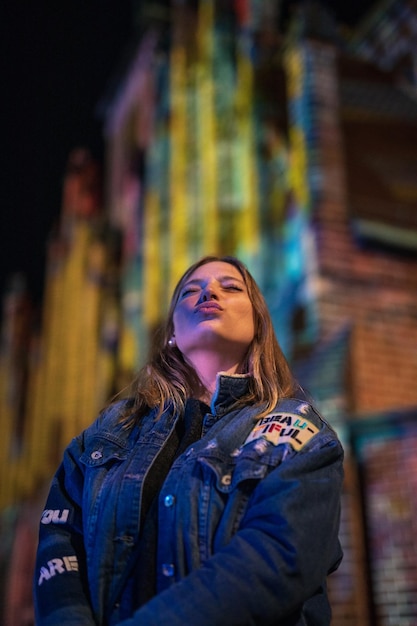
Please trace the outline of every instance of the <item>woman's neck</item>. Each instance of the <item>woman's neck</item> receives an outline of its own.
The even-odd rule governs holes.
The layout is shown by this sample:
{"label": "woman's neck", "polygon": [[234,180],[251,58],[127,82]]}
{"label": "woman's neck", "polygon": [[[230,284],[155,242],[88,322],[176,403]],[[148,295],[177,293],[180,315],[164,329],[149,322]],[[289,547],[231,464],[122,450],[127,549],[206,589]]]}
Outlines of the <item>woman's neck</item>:
{"label": "woman's neck", "polygon": [[239,373],[240,363],[229,361],[222,355],[204,352],[193,356],[191,364],[197,374],[202,386],[199,392],[199,399],[209,403],[215,390],[219,372],[229,375]]}

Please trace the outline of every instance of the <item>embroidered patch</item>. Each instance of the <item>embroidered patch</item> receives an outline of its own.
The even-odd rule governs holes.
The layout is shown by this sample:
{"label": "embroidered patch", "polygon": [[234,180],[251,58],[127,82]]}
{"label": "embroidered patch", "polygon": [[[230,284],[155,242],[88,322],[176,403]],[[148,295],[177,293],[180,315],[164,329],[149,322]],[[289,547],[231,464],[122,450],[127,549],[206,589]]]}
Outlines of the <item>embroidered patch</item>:
{"label": "embroidered patch", "polygon": [[47,581],[56,576],[68,572],[78,572],[78,561],[76,555],[72,555],[68,556],[64,556],[61,558],[54,558],[48,561],[46,565],[41,566],[39,574],[38,582],[38,586],[41,586],[44,581]]}
{"label": "embroidered patch", "polygon": [[246,440],[244,445],[259,439],[264,439],[276,445],[284,443],[290,443],[295,450],[300,450],[319,430],[312,422],[298,415],[290,413],[275,413],[260,419]]}
{"label": "embroidered patch", "polygon": [[64,524],[68,521],[69,513],[69,509],[57,510],[51,510],[47,509],[43,511],[40,522],[43,524]]}

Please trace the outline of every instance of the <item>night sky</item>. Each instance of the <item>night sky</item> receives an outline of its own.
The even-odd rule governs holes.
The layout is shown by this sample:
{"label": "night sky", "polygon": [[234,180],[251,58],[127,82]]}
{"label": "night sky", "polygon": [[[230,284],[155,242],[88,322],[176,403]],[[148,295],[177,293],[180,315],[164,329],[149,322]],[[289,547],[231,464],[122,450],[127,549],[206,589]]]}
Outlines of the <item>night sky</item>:
{"label": "night sky", "polygon": [[[100,161],[103,155],[102,122],[97,111],[99,102],[108,90],[131,46],[134,38],[132,1],[128,0],[4,0],[0,3],[1,77],[1,167],[2,177],[0,187],[0,293],[5,292],[10,274],[20,272],[25,274],[29,291],[35,301],[41,299],[45,262],[46,240],[59,214],[64,170],[69,153],[74,147],[87,146]],[[327,2],[342,21],[352,24],[359,19],[370,1],[345,0],[341,2]]]}
{"label": "night sky", "polygon": [[7,285],[7,277],[14,272],[22,272],[26,275],[30,292],[37,299],[41,291],[45,265],[45,242],[59,214],[63,174],[69,152],[75,147],[82,145],[88,147],[99,160],[103,156],[102,125],[97,113],[98,104],[111,82],[132,36],[132,11],[130,1],[121,0],[3,0],[0,7],[1,39],[1,163],[2,179],[0,187],[0,276],[2,293]]}

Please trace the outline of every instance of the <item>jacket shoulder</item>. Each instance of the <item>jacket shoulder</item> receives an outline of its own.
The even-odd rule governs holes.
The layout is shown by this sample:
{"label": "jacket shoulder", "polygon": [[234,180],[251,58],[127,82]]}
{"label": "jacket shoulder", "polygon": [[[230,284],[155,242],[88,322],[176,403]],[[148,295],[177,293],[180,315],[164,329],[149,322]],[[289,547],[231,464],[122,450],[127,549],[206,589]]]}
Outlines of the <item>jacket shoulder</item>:
{"label": "jacket shoulder", "polygon": [[108,432],[122,434],[123,431],[128,432],[130,431],[124,425],[122,419],[124,413],[133,406],[133,399],[129,398],[114,402],[105,407],[94,421],[84,432],[84,436],[88,437],[95,436]]}
{"label": "jacket shoulder", "polygon": [[295,415],[301,418],[307,419],[314,423],[314,425],[320,429],[327,428],[334,432],[334,430],[327,420],[322,415],[317,408],[310,402],[305,399],[292,398],[285,398],[279,401],[273,412],[287,413]]}

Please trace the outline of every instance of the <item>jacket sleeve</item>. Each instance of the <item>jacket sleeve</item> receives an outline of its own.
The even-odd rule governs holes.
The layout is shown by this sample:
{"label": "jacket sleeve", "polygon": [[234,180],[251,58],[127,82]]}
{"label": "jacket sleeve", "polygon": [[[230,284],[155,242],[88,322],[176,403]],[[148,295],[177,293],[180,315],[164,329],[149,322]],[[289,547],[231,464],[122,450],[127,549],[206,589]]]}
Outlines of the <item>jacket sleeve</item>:
{"label": "jacket sleeve", "polygon": [[95,625],[88,597],[84,548],[83,543],[81,506],[83,485],[83,473],[75,460],[79,455],[83,437],[81,436],[72,442],[65,452],[63,460],[52,482],[45,509],[41,518],[34,582],[34,597],[36,626],[91,626]]}
{"label": "jacket sleeve", "polygon": [[228,544],[207,560],[203,566],[155,597],[135,613],[130,619],[120,622],[119,626],[180,626],[197,623],[201,626],[228,626],[248,624],[296,624],[302,605],[320,591],[325,584],[326,575],[340,563],[341,552],[338,536],[340,513],[340,499],[343,476],[343,449],[335,436],[324,438],[320,435],[298,453],[284,461],[260,482],[254,491],[239,529]]}

